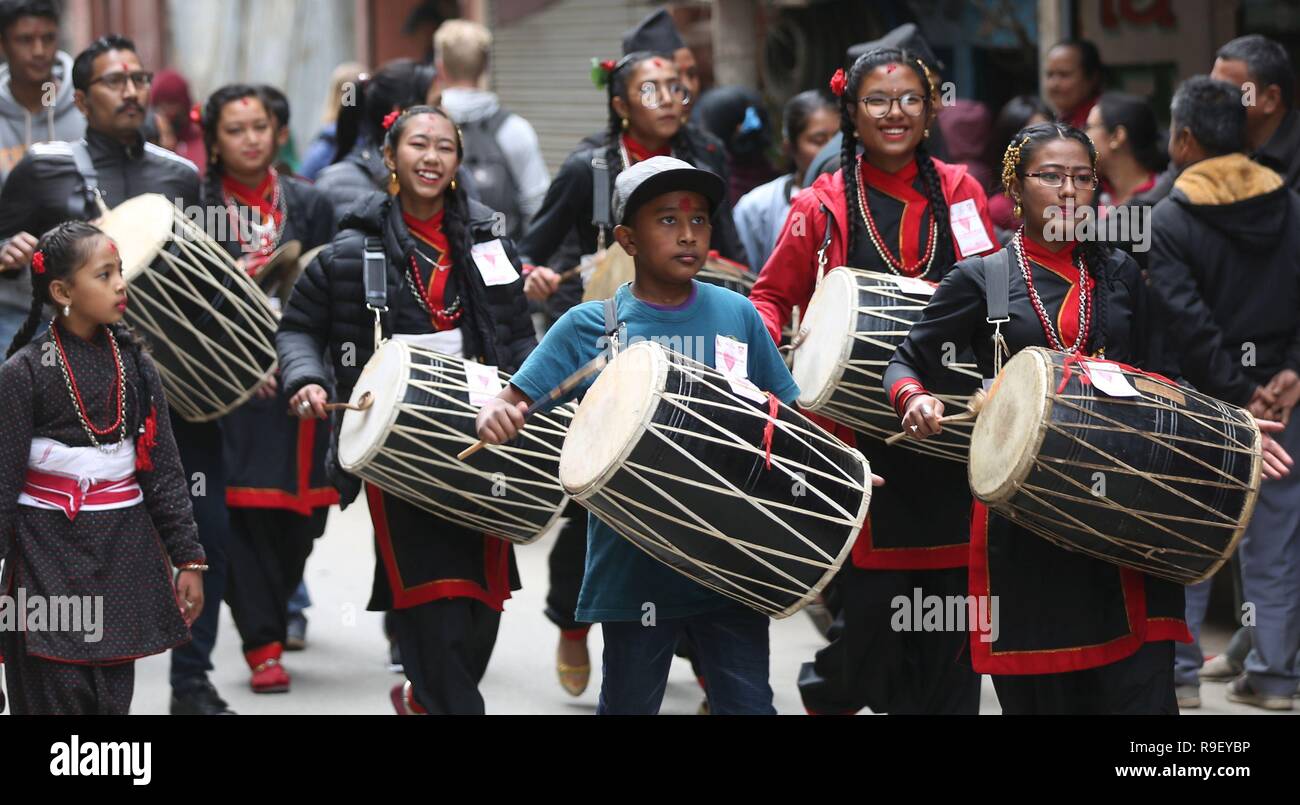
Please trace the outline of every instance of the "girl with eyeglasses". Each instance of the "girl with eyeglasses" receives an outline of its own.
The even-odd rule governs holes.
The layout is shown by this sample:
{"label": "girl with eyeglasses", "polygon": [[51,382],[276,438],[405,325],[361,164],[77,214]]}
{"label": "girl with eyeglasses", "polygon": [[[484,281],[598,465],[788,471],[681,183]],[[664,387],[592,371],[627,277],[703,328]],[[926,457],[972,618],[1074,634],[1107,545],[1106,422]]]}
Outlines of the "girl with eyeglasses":
{"label": "girl with eyeglasses", "polygon": [[[998,601],[997,631],[972,629],[969,639],[974,671],[992,675],[1003,713],[1177,713],[1173,669],[1173,640],[1188,642],[1182,585],[1061,548],[977,504],[971,509],[969,593]],[[1060,211],[1092,204],[1097,191],[1096,151],[1085,133],[1056,122],[1026,127],[1012,139],[1003,159],[1003,181],[1025,221],[1009,243],[1009,316],[999,329],[1009,357],[1027,346],[1043,347],[1082,357],[1099,357],[1141,367],[1146,363],[1147,331],[1145,285],[1135,260],[1127,252],[1094,242],[1077,242],[1071,219]],[[890,363],[883,382],[908,434],[921,440],[940,432],[944,405],[928,393],[925,383],[940,370],[944,343],[971,346],[983,377],[994,376],[994,325],[987,322],[985,258],[960,261],[938,289]],[[1274,478],[1283,468],[1276,446],[1266,437],[1264,473]]]}
{"label": "girl with eyeglasses", "polygon": [[[838,96],[842,139],[841,169],[818,179],[794,199],[784,229],[750,296],[776,340],[797,306],[806,310],[821,272],[841,265],[939,282],[959,259],[994,249],[984,190],[963,165],[948,165],[929,156],[925,135],[936,118],[936,96],[930,72],[912,53],[885,47],[859,56],[846,75],[838,70],[830,88]],[[874,492],[868,520],[856,542],[851,560],[835,579],[842,601],[843,630],[802,669],[799,684],[805,708],[814,713],[854,712],[863,708],[889,713],[976,713],[979,701],[979,680],[970,668],[961,633],[901,632],[891,628],[891,599],[921,589],[927,595],[965,594],[970,497],[962,465],[885,444],[876,438],[856,438],[852,429],[820,420],[841,439],[858,446],[887,484]]]}

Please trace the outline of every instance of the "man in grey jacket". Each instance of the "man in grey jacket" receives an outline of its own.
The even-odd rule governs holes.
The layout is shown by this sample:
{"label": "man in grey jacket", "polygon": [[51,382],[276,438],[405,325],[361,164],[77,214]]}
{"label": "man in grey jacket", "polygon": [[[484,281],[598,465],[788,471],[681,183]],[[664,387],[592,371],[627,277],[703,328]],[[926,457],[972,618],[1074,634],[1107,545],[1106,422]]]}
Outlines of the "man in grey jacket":
{"label": "man in grey jacket", "polygon": [[0,46],[6,62],[0,69],[0,186],[34,142],[78,140],[84,135],[85,119],[75,106],[71,81],[72,57],[56,48],[59,28],[58,9],[51,0],[3,0],[0,4]]}

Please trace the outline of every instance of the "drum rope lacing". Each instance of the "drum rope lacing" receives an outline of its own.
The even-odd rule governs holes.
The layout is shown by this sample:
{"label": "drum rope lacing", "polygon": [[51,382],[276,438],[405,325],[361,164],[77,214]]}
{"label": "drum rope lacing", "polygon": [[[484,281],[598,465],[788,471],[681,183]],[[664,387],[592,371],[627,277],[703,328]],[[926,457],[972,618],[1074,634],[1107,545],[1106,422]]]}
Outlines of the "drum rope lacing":
{"label": "drum rope lacing", "polygon": [[863,170],[863,160],[859,156],[857,165],[859,190],[857,197],[859,212],[867,228],[870,239],[878,254],[892,273],[910,277],[923,277],[931,270],[935,254],[936,230],[933,213],[930,214],[931,221],[926,250],[922,256],[915,264],[908,266],[902,262],[901,257],[895,258],[884,244],[882,237],[877,229],[866,198],[866,183]]}
{"label": "drum rope lacing", "polygon": [[1025,252],[1023,237],[1024,229],[1022,225],[1014,237],[1014,244],[1018,259],[1018,264],[1027,288],[1028,294],[1052,349],[1070,355],[1080,352],[1087,340],[1091,323],[1088,315],[1091,303],[1090,282],[1082,256],[1076,254],[1074,263],[1079,272],[1079,319],[1077,336],[1070,347],[1065,347],[1050,320],[1032,279],[1032,273]]}
{"label": "drum rope lacing", "polygon": [[[93,424],[86,409],[55,323],[51,321],[50,330],[56,345],[59,363],[67,388],[80,423],[92,445],[105,454],[115,453],[126,440],[126,426],[124,412],[124,366],[115,337],[106,325],[104,329],[110,345],[117,371],[115,395],[117,410],[116,421],[102,429]],[[114,430],[118,431],[118,441],[107,445],[101,444],[96,437],[110,435]]]}

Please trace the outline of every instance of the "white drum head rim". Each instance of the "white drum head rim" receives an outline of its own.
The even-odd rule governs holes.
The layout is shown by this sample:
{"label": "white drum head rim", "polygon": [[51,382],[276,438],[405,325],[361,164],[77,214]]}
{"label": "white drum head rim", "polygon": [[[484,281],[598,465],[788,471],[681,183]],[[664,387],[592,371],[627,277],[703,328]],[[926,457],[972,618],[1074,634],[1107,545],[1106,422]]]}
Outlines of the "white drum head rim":
{"label": "white drum head rim", "polygon": [[1048,429],[1053,403],[1050,385],[1054,376],[1053,363],[1042,348],[1026,348],[1009,360],[997,378],[972,432],[968,478],[972,493],[980,501],[993,505],[1007,502],[1027,477],[1035,463]]}
{"label": "white drum head rim", "polygon": [[793,354],[792,374],[800,390],[797,402],[803,409],[815,411],[827,404],[841,381],[853,349],[858,297],[858,285],[853,269],[842,266],[827,273],[811,298],[801,322],[801,328],[808,327],[808,337]]}
{"label": "white drum head rim", "polygon": [[[652,422],[666,385],[670,360],[664,348],[652,342],[643,341],[621,350],[618,356],[606,366],[586,393],[572,420],[562,446],[559,464],[559,475],[562,487],[570,497],[583,502],[598,493],[621,468]],[[634,400],[617,394],[619,379],[639,376],[643,379],[643,387]],[[612,423],[622,426],[621,433],[608,427]]]}
{"label": "white drum head rim", "polygon": [[116,206],[105,215],[99,226],[116,244],[122,261],[123,278],[128,282],[150,267],[161,251],[173,238],[176,217],[180,212],[163,194],[149,193],[131,198]]}
{"label": "white drum head rim", "polygon": [[368,361],[353,389],[349,402],[356,406],[366,392],[370,392],[373,399],[371,406],[365,411],[346,410],[340,424],[338,448],[340,466],[346,471],[354,473],[365,468],[385,446],[388,437],[392,432],[404,398],[411,373],[411,356],[409,347],[402,341],[394,339],[381,344]]}

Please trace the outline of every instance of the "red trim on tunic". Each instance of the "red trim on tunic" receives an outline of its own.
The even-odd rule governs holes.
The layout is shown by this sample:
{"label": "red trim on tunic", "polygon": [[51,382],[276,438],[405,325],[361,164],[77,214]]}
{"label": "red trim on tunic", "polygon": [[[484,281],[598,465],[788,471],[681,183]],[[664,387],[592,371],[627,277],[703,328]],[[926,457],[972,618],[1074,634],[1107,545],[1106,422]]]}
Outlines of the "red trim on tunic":
{"label": "red trim on tunic", "polygon": [[338,491],[332,487],[311,488],[310,483],[314,454],[317,419],[299,419],[297,446],[297,494],[291,494],[277,488],[241,487],[227,487],[226,505],[238,508],[265,508],[290,510],[303,516],[309,516],[314,509],[331,506],[339,502]]}
{"label": "red trim on tunic", "polygon": [[957,568],[967,566],[969,547],[965,542],[948,545],[925,547],[879,548],[872,544],[871,522],[869,514],[851,550],[852,563],[855,567],[866,569],[920,570]]}
{"label": "red trim on tunic", "polygon": [[[917,191],[913,185],[918,172],[916,162],[912,160],[896,173],[889,173],[872,166],[863,158],[860,162],[862,174],[868,186],[903,203],[904,207],[899,226],[899,259],[906,265],[916,264],[920,258],[920,234],[929,206],[928,198]],[[925,267],[921,266],[917,273],[922,273]]]}
{"label": "red trim on tunic", "polygon": [[[1056,327],[1062,344],[1068,347],[1078,337],[1079,327],[1079,293],[1080,271],[1074,263],[1074,256],[1077,245],[1073,243],[1057,252],[1051,252],[1028,237],[1021,239],[1025,247],[1026,258],[1032,263],[1052,272],[1070,284],[1058,313]],[[1092,289],[1094,283],[1091,277],[1085,274],[1088,290]],[[1089,299],[1089,314],[1093,308]]]}
{"label": "red trim on tunic", "polygon": [[[1129,629],[1128,633],[1104,643],[1088,646],[1006,652],[994,651],[991,643],[984,641],[977,622],[970,634],[972,665],[977,673],[1009,675],[1048,674],[1090,669],[1116,662],[1135,653],[1144,642],[1172,639],[1190,643],[1190,636],[1183,622],[1172,618],[1147,619],[1145,576],[1137,571],[1116,566],[1120,577]],[[988,549],[988,524],[991,514],[984,503],[975,500],[972,512],[969,572],[969,591],[972,596],[990,596]]]}
{"label": "red trim on tunic", "polygon": [[367,482],[365,488],[377,544],[392,595],[395,609],[405,609],[438,599],[464,597],[478,600],[498,611],[503,611],[504,601],[511,597],[509,586],[509,544],[503,540],[484,534],[484,577],[488,582],[486,588],[475,581],[464,579],[439,579],[408,587],[403,584],[391,541],[382,490]]}

